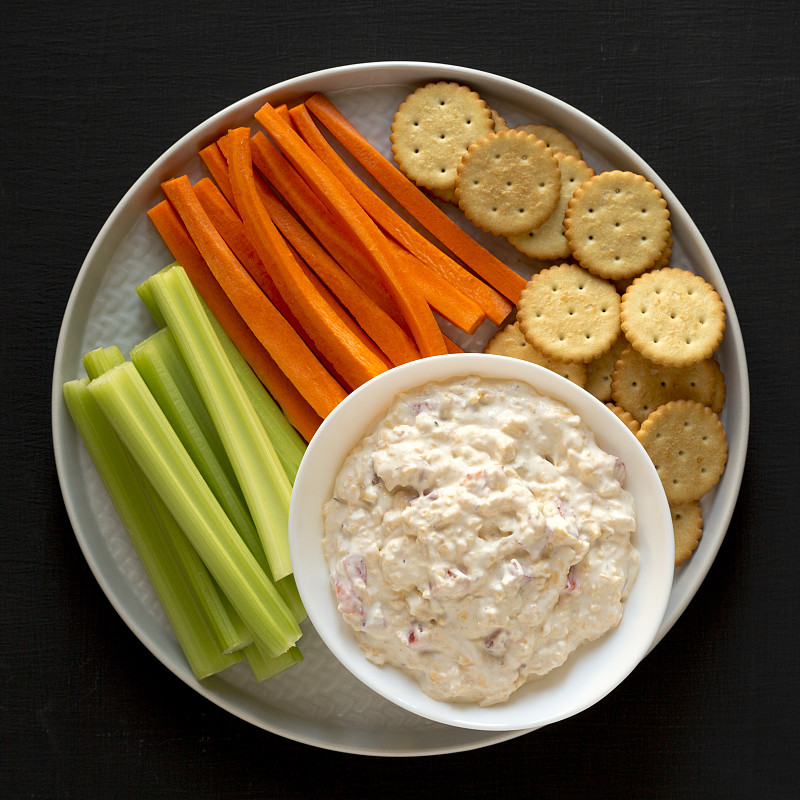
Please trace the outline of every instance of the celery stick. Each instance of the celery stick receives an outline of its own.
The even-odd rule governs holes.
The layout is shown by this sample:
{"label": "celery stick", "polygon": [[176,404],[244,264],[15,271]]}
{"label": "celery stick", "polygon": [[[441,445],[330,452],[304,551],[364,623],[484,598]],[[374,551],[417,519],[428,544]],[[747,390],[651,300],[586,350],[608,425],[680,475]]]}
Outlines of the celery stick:
{"label": "celery stick", "polygon": [[[150,494],[154,512],[159,518],[164,535],[172,548],[174,555],[179,563],[201,609],[205,615],[221,652],[230,653],[252,644],[252,637],[245,629],[234,609],[230,607],[203,563],[157,494],[142,475],[141,482]],[[121,351],[115,346],[94,349],[83,356],[82,362],[90,378],[95,378],[125,361]],[[260,547],[255,530],[251,523],[256,544]]]}
{"label": "celery stick", "polygon": [[287,418],[210,311],[206,308],[209,319],[260,420],[274,446],[289,479],[293,483],[306,449],[306,443]]}
{"label": "celery stick", "polygon": [[[157,327],[161,328],[166,326],[166,321],[163,316],[154,297],[153,297],[150,284],[146,281],[136,288],[137,294],[152,317]],[[175,266],[179,266],[177,260],[160,271],[165,271]]]}
{"label": "celery stick", "polygon": [[197,553],[158,494],[154,492],[153,506],[161,521],[165,537],[183,570],[186,578],[194,593],[199,605],[207,619],[220,651],[225,654],[234,653],[253,644],[253,637],[246,629],[238,614],[220,590]]}
{"label": "celery stick", "polygon": [[224,448],[217,431],[171,331],[167,328],[163,328],[131,349],[130,357],[181,441],[232,522],[262,567],[267,563],[259,536]]}
{"label": "celery stick", "polygon": [[307,617],[307,613],[302,603],[293,575],[289,575],[275,582],[276,588],[292,612],[297,622],[301,622]]}
{"label": "celery stick", "polygon": [[279,655],[293,645],[300,636],[299,626],[277,591],[242,540],[199,472],[133,364],[127,361],[90,382],[89,390],[129,451],[161,497],[254,638],[272,655]]}
{"label": "celery stick", "polygon": [[117,365],[122,363],[126,360],[117,346],[111,346],[110,347],[98,348],[85,354],[82,359],[82,363],[90,379],[97,377]]}
{"label": "celery stick", "polygon": [[303,657],[298,647],[294,647],[277,657],[271,657],[255,644],[243,650],[243,655],[257,681],[263,681],[273,677],[296,663],[303,661]]}
{"label": "celery stick", "polygon": [[[269,578],[273,579],[260,539],[212,420],[169,328],[163,328],[131,349],[130,357],[203,476],[237,530]],[[299,623],[307,616],[295,587],[293,576],[289,575],[274,584]]]}
{"label": "celery stick", "polygon": [[[240,353],[210,310],[201,299],[200,301],[225,351],[273,444],[290,481],[293,482],[306,448],[306,443],[289,421]],[[158,326],[163,328],[167,323],[152,293],[151,283],[146,281],[137,288],[138,295]],[[178,262],[174,262],[163,271],[175,266],[179,266]]]}
{"label": "celery stick", "polygon": [[133,461],[89,392],[89,379],[81,378],[63,384],[63,394],[68,410],[131,539],[194,675],[200,680],[219,672],[242,658],[240,653],[225,655],[220,652],[211,630],[182,570],[164,536],[161,521],[154,511],[152,497],[139,469]]}
{"label": "celery stick", "polygon": [[174,267],[148,278],[149,289],[178,344],[222,440],[259,533],[274,577],[280,579],[291,573],[288,539],[288,514],[291,485],[274,449],[218,339],[195,290],[182,267]]}

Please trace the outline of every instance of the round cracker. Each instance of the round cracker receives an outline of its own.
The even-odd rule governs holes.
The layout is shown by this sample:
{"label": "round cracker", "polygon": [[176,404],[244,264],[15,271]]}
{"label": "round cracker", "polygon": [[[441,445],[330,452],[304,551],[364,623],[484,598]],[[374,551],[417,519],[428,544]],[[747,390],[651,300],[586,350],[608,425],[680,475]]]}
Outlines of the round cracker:
{"label": "round cracker", "polygon": [[452,189],[455,185],[456,171],[459,160],[473,142],[495,129],[490,108],[478,94],[467,87],[454,82],[441,81],[427,84],[411,93],[399,107],[394,116],[390,137],[395,161],[403,172],[418,185],[434,190]]}
{"label": "round cracker", "polygon": [[696,501],[713,488],[719,480],[724,470],[727,458],[727,438],[719,417],[708,407],[691,400],[674,400],[658,408],[642,422],[637,437],[654,463],[670,505],[679,505]]}
{"label": "round cracker", "polygon": [[[613,401],[625,408],[640,422],[644,421],[654,410],[672,400],[684,399],[692,400],[708,406],[717,413],[721,410],[718,391],[718,380],[724,382],[721,370],[714,359],[708,359],[680,367],[669,367],[650,361],[629,345],[620,355],[615,364],[611,378],[611,396]],[[724,387],[722,393],[724,399]]]}
{"label": "round cracker", "polygon": [[489,354],[503,355],[531,362],[548,369],[566,378],[579,386],[583,387],[586,380],[586,368],[584,364],[563,362],[546,356],[527,341],[520,330],[518,321],[506,325],[495,334],[486,345],[483,352]]}
{"label": "round cracker", "polygon": [[577,265],[564,263],[541,271],[528,281],[518,301],[518,317],[520,329],[528,341],[547,356],[563,361],[588,363],[609,350],[619,336],[619,296],[612,284],[589,273]]}
{"label": "round cracker", "polygon": [[537,228],[517,235],[508,237],[511,244],[522,253],[530,257],[543,260],[556,260],[569,258],[571,254],[564,232],[564,218],[569,201],[578,187],[596,173],[582,160],[556,152],[555,156],[558,163],[561,175],[560,195],[555,208],[550,217]]}
{"label": "round cracker", "polygon": [[626,410],[620,406],[611,402],[605,403],[605,405],[618,416],[621,421],[635,434],[640,430],[640,423]]}
{"label": "round cracker", "polygon": [[654,266],[664,253],[672,229],[666,202],[658,189],[641,175],[627,171],[615,170],[596,174],[578,188],[569,202],[565,217],[565,235],[575,258],[583,267],[603,278],[618,280],[638,275]]}
{"label": "round cracker", "polygon": [[522,130],[535,135],[546,143],[548,147],[554,151],[573,156],[578,160],[583,160],[583,155],[578,147],[569,136],[559,129],[553,126],[541,123],[527,123],[516,126],[516,130]]}
{"label": "round cracker", "polygon": [[494,123],[494,130],[499,132],[499,131],[508,129],[509,127],[506,121],[495,108],[490,108],[491,115]]}
{"label": "round cracker", "polygon": [[652,361],[669,366],[681,366],[709,358],[721,342],[726,323],[724,304],[715,289],[701,277],[687,270],[670,267],[642,274],[625,291],[621,304],[621,324],[626,336],[633,347]]}
{"label": "round cracker", "polygon": [[584,388],[603,403],[612,400],[611,384],[612,376],[617,359],[628,345],[627,340],[620,334],[612,347],[604,354],[587,365],[587,380]]}
{"label": "round cracker", "polygon": [[511,130],[490,134],[473,143],[458,164],[455,188],[459,206],[470,220],[484,230],[499,235],[509,236],[528,231],[541,225],[554,211],[561,192],[561,177],[557,159],[541,140],[531,135]]}
{"label": "round cracker", "polygon": [[675,555],[674,566],[679,566],[690,557],[697,548],[703,532],[703,521],[701,505],[697,502],[693,502],[671,507],[671,513],[675,543]]}

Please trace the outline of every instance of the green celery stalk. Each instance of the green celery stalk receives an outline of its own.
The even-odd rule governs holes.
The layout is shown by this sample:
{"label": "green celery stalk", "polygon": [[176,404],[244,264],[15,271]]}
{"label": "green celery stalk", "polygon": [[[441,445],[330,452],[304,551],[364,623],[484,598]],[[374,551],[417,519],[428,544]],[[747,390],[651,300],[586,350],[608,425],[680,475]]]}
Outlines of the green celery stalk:
{"label": "green celery stalk", "polygon": [[[147,310],[150,314],[157,327],[162,328],[167,324],[151,291],[151,285],[147,280],[136,287],[136,292]],[[176,261],[159,271],[164,272],[180,264]]]}
{"label": "green celery stalk", "polygon": [[[231,653],[252,644],[253,638],[246,630],[235,611],[226,600],[201,560],[188,541],[186,537],[147,480],[142,475],[141,480],[150,493],[154,511],[160,519],[163,532],[195,595],[197,601],[206,617],[220,649],[224,653]],[[121,351],[115,346],[94,349],[83,356],[82,362],[90,378],[95,378],[125,361]],[[259,547],[257,536],[253,527],[253,534]]]}
{"label": "green celery stalk", "polygon": [[80,378],[63,384],[62,389],[67,408],[138,554],[194,675],[200,680],[217,673],[242,659],[241,653],[225,654],[221,653],[212,632],[180,565],[165,537],[161,519],[153,508],[153,495],[141,472],[106,419],[89,390],[89,378]]}
{"label": "green celery stalk", "polygon": [[90,392],[130,453],[158,493],[225,594],[254,638],[273,656],[283,653],[297,641],[301,634],[299,626],[279,594],[237,532],[182,444],[133,364],[126,362],[95,378],[89,385]]}
{"label": "green celery stalk", "polygon": [[148,278],[148,288],[176,340],[224,445],[260,536],[274,577],[277,581],[292,572],[288,542],[288,514],[291,486],[274,448],[224,351],[199,298],[182,267],[174,267]]}
{"label": "green celery stalk", "polygon": [[225,332],[210,310],[206,309],[209,319],[226,354],[238,376],[276,451],[291,483],[293,483],[307,446],[304,440],[288,420],[282,411]]}
{"label": "green celery stalk", "polygon": [[82,363],[90,379],[95,378],[117,365],[124,363],[125,359],[118,347],[114,346],[97,348],[85,354],[82,359]]}
{"label": "green celery stalk", "polygon": [[178,560],[201,608],[206,616],[220,651],[227,654],[242,650],[253,644],[253,637],[247,630],[235,609],[220,590],[207,568],[158,494],[154,492],[155,496],[153,505],[162,522],[162,527],[167,540]]}
{"label": "green celery stalk", "polygon": [[131,349],[130,357],[181,441],[232,522],[262,567],[266,562],[260,539],[231,465],[217,431],[171,331],[167,328],[163,328]]}
{"label": "green celery stalk", "polygon": [[[199,299],[225,351],[274,446],[289,479],[292,484],[306,449],[306,443],[289,421],[238,350],[206,304]],[[151,284],[146,281],[136,288],[140,298],[158,326],[163,328],[167,323],[152,293]],[[174,262],[162,271],[179,266],[178,262]]]}
{"label": "green celery stalk", "polygon": [[[170,329],[163,328],[130,350],[131,359],[206,481],[258,562],[272,580],[272,574],[260,539],[219,436]],[[290,574],[274,584],[298,622],[307,617],[292,577]]]}
{"label": "green celery stalk", "polygon": [[303,657],[298,647],[294,646],[278,657],[273,657],[264,652],[256,643],[244,650],[243,654],[256,680],[260,682],[273,677],[293,665],[303,661]]}

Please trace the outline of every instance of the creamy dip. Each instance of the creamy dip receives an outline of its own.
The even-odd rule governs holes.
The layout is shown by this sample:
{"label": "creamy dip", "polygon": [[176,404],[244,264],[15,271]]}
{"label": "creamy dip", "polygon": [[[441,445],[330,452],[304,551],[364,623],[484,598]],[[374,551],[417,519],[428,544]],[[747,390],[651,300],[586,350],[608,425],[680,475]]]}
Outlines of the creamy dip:
{"label": "creamy dip", "polygon": [[366,656],[375,664],[391,664],[408,672],[431,698],[488,705],[505,701],[519,686],[560,666],[583,641],[595,639],[619,623],[625,599],[638,573],[638,554],[630,540],[637,524],[633,499],[623,487],[624,464],[598,447],[590,430],[572,410],[521,382],[470,377],[431,384],[401,395],[348,456],[336,480],[334,495],[324,506],[324,549],[339,610],[354,631]]}

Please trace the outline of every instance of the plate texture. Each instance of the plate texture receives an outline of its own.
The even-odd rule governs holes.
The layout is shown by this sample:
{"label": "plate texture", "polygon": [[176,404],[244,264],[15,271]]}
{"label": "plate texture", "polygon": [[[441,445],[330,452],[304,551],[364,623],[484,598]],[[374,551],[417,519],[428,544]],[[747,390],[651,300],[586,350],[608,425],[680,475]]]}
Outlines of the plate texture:
{"label": "plate texture", "polygon": [[[160,181],[186,171],[193,180],[205,174],[197,152],[232,125],[248,124],[259,105],[297,100],[314,91],[324,91],[376,146],[388,154],[389,128],[393,112],[412,87],[436,78],[469,83],[512,124],[540,120],[565,129],[580,146],[588,163],[598,171],[610,168],[630,169],[646,175],[662,192],[671,210],[674,246],[671,264],[692,269],[715,285],[727,307],[727,332],[717,356],[726,378],[727,398],[722,417],[729,439],[729,461],[721,483],[704,499],[705,533],[696,554],[676,572],[668,607],[653,646],[664,636],[694,596],[714,560],[731,518],[742,477],[749,427],[749,395],[745,355],[736,314],[719,269],[697,228],[661,179],[636,153],[598,123],[561,101],[512,80],[461,67],[419,62],[385,62],[338,67],[289,80],[239,101],[194,129],[163,154],[126,193],[99,233],[77,277],[64,317],[55,359],[52,401],[52,421],[56,462],[66,506],[80,546],[101,587],[126,623],[156,657],[197,692],[239,717],[276,734],[326,749],[374,755],[427,755],[480,748],[523,733],[473,731],[429,722],[395,707],[357,682],[333,657],[306,621],[301,645],[306,661],[262,685],[255,682],[242,664],[200,684],[191,673],[130,542],[75,431],[61,397],[61,384],[82,374],[81,355],[94,347],[116,344],[125,352],[154,329],[134,290],[139,283],[172,259],[146,217],[146,211],[161,199]],[[493,237],[469,230],[523,275],[531,273],[524,256]],[[487,323],[470,339],[458,341],[468,349],[480,349],[494,330]]]}

